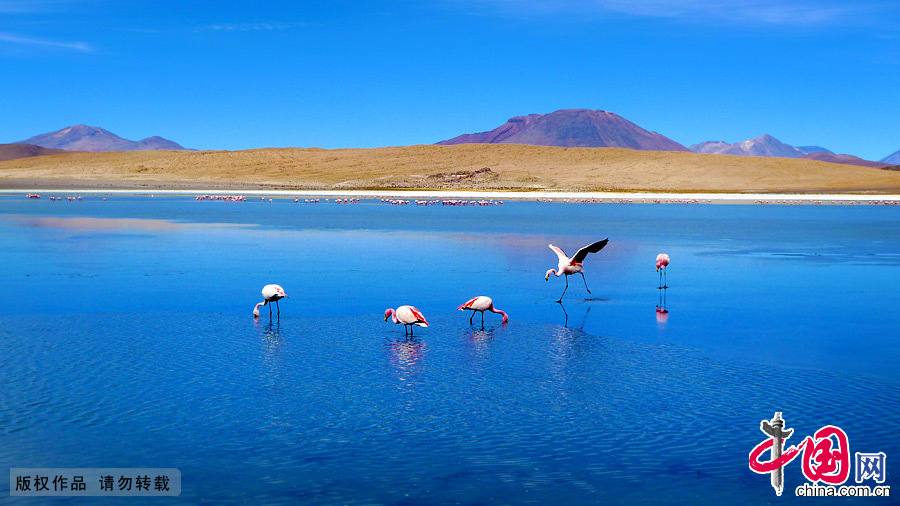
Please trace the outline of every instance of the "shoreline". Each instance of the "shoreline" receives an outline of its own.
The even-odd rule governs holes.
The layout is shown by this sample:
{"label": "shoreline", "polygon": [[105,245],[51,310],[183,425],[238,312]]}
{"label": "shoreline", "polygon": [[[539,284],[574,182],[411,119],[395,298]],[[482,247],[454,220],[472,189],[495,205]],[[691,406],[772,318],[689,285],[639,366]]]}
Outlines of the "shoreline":
{"label": "shoreline", "polygon": [[900,205],[900,194],[856,194],[842,193],[838,194],[752,193],[677,193],[655,192],[622,192],[512,191],[422,190],[271,190],[249,189],[243,190],[207,188],[195,189],[48,189],[41,188],[27,189],[0,189],[0,196],[9,196],[34,194],[55,194],[161,196],[234,195],[281,197],[369,198],[428,199],[483,199],[521,201],[532,201],[644,203],[780,203],[882,204]]}

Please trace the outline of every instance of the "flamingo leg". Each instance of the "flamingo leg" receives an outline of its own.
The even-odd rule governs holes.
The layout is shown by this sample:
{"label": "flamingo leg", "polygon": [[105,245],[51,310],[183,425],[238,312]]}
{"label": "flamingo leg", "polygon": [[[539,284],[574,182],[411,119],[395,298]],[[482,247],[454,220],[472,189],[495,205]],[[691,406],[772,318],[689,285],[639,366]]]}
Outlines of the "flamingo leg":
{"label": "flamingo leg", "polygon": [[280,306],[279,301],[276,301],[277,313],[277,314],[280,319]]}
{"label": "flamingo leg", "polygon": [[586,279],[582,271],[580,273],[583,279],[584,285],[588,293],[590,294],[592,293],[588,287],[586,283]]}
{"label": "flamingo leg", "polygon": [[563,297],[565,294],[567,290],[568,286],[568,274],[566,274],[565,277],[565,287],[557,302],[561,302]]}
{"label": "flamingo leg", "polygon": [[662,269],[658,269],[659,278],[658,287],[658,288],[662,288],[662,279],[663,273]]}
{"label": "flamingo leg", "polygon": [[476,311],[472,311],[469,322],[470,324],[471,325],[472,325],[475,312]]}
{"label": "flamingo leg", "polygon": [[663,286],[664,288],[668,288],[667,283],[667,268],[663,270],[664,276],[664,282]]}
{"label": "flamingo leg", "polygon": [[266,306],[267,305],[269,309],[269,314],[271,320],[272,317],[272,310],[271,305],[267,302]]}
{"label": "flamingo leg", "polygon": [[481,311],[481,325],[483,329],[484,327],[484,311]]}

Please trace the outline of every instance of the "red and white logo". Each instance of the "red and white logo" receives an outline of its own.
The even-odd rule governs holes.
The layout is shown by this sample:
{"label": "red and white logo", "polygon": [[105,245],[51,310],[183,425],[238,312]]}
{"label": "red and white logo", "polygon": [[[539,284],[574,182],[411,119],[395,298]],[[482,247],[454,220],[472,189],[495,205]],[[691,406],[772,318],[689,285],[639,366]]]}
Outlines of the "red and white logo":
{"label": "red and white logo", "polygon": [[[767,437],[749,452],[749,468],[757,474],[769,474],[771,485],[778,496],[782,494],[784,486],[784,467],[800,456],[803,476],[810,482],[797,487],[796,495],[851,495],[889,495],[889,487],[842,487],[849,477],[851,472],[849,438],[844,430],[834,425],[825,425],[797,444],[785,448],[785,443],[793,434],[793,429],[787,428],[781,412],[776,412],[772,419],[760,421],[760,429]],[[863,478],[870,479],[876,483],[884,483],[886,472],[886,457],[884,453],[870,454],[856,452],[857,467],[856,482],[861,483]]]}

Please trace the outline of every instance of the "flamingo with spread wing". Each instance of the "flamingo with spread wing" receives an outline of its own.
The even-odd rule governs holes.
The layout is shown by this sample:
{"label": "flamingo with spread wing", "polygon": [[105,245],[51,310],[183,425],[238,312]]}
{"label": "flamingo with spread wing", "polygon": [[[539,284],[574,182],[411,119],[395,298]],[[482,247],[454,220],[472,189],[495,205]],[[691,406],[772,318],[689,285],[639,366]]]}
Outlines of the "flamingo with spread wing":
{"label": "flamingo with spread wing", "polygon": [[552,274],[558,277],[564,275],[566,283],[565,287],[557,302],[561,302],[568,288],[568,276],[576,274],[581,274],[586,290],[590,295],[591,292],[586,283],[583,271],[583,262],[589,253],[596,253],[603,249],[607,244],[609,240],[605,239],[580,248],[571,258],[567,256],[563,250],[552,244],[548,245],[551,250],[555,252],[558,257],[558,269],[548,269],[545,275],[545,280],[549,280],[550,275]]}

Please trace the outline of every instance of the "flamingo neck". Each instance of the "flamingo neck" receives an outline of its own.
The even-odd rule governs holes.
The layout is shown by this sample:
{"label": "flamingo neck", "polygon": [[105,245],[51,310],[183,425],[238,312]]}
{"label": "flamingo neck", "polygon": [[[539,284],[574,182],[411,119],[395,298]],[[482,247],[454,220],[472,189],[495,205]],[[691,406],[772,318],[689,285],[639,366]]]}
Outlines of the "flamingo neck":
{"label": "flamingo neck", "polygon": [[388,309],[388,312],[394,324],[398,324],[400,322],[399,321],[396,315],[396,311],[393,309]]}
{"label": "flamingo neck", "polygon": [[508,315],[505,311],[495,308],[492,306],[489,310],[494,313],[502,315],[502,323],[508,323],[509,320]]}

